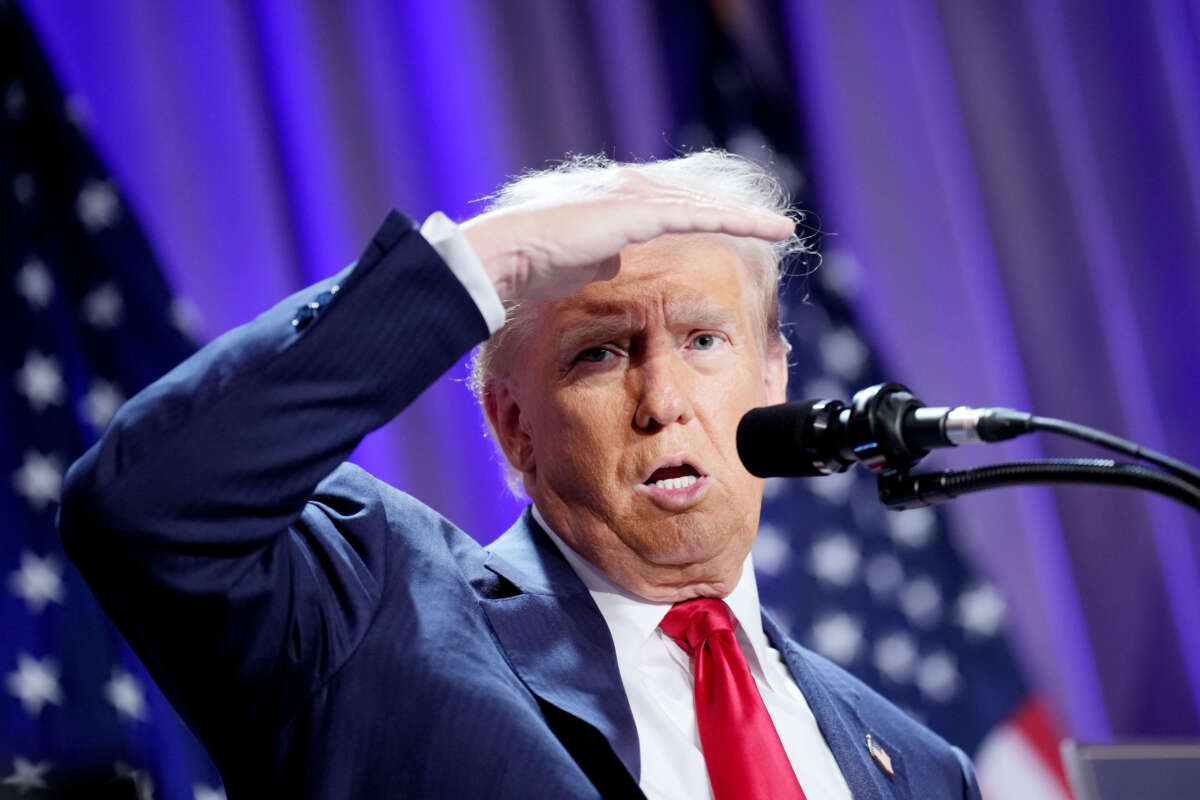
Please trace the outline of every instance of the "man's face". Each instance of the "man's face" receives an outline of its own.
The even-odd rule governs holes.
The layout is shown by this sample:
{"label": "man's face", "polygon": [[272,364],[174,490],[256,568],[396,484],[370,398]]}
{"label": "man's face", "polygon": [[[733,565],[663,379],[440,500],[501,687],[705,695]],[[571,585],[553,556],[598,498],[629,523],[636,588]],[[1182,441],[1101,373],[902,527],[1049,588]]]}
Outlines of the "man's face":
{"label": "man's face", "polygon": [[702,594],[720,596],[733,589],[756,533],[763,482],[746,472],[736,453],[736,425],[748,409],[784,400],[786,369],[782,348],[763,346],[757,295],[750,290],[738,252],[727,238],[707,235],[666,236],[622,251],[620,273],[614,280],[592,284],[570,297],[542,306],[521,365],[514,367],[508,428],[528,492],[550,524],[572,547],[627,589],[650,599],[677,600]]}

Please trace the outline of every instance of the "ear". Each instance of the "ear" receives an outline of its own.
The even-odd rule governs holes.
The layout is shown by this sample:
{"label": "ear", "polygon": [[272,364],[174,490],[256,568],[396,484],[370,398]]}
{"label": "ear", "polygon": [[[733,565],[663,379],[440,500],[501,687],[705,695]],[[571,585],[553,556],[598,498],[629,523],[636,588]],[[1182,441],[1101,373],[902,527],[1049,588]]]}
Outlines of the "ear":
{"label": "ear", "polygon": [[781,339],[769,347],[765,357],[764,372],[764,381],[768,405],[774,405],[786,402],[787,396],[788,368],[787,361],[788,347],[785,341]]}
{"label": "ear", "polygon": [[521,408],[507,381],[502,379],[496,379],[489,383],[484,392],[484,409],[489,425],[510,465],[522,474],[526,474],[532,471],[534,466],[532,439],[522,423]]}

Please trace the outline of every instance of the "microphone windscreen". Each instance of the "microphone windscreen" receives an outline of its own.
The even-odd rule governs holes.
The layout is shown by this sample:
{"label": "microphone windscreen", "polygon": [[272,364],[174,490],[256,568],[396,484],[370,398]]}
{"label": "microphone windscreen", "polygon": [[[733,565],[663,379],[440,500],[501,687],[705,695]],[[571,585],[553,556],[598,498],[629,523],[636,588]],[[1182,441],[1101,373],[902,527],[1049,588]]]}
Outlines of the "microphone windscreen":
{"label": "microphone windscreen", "polygon": [[825,401],[809,400],[753,409],[744,415],[737,429],[737,447],[739,456],[746,469],[758,477],[813,477],[827,474],[813,465],[811,435],[808,424],[814,406]]}

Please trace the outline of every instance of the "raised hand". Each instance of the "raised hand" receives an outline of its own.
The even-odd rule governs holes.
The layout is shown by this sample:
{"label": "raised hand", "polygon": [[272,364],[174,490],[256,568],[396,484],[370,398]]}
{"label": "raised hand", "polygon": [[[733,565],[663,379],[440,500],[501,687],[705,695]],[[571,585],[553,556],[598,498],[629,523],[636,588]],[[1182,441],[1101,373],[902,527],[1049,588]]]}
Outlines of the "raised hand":
{"label": "raised hand", "polygon": [[713,196],[655,182],[633,170],[621,170],[611,184],[567,203],[535,207],[520,207],[485,213],[461,225],[462,231],[483,264],[502,300],[517,299],[544,300],[568,296],[593,281],[610,279],[617,274],[621,248],[666,234],[719,233],[779,242],[793,234],[795,224],[789,218],[721,200]]}

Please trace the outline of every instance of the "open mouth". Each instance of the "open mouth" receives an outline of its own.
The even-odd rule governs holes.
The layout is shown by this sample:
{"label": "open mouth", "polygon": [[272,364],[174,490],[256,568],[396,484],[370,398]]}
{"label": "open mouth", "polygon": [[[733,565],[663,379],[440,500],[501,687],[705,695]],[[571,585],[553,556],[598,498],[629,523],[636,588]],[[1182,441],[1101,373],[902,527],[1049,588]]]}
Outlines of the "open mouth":
{"label": "open mouth", "polygon": [[676,465],[659,467],[644,481],[645,485],[663,489],[684,489],[692,486],[701,478],[701,473],[690,464],[684,463]]}

